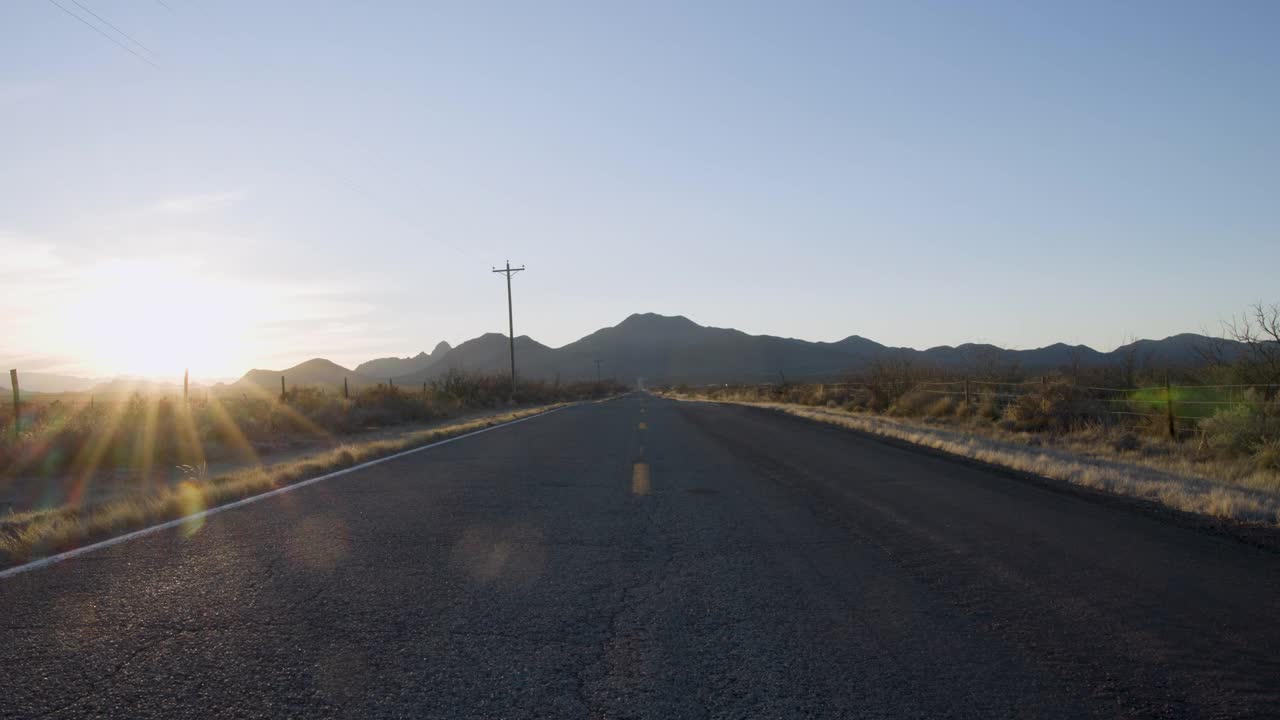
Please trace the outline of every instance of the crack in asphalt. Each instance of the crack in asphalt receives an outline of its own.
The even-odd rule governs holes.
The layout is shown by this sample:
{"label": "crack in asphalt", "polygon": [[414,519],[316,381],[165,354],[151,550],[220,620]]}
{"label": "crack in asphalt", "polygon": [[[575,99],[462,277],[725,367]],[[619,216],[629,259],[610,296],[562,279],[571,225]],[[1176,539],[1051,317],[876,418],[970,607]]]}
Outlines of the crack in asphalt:
{"label": "crack in asphalt", "polygon": [[122,661],[106,674],[98,677],[92,688],[75,696],[63,704],[59,706],[38,714],[32,717],[40,718],[56,716],[64,711],[88,701],[103,694],[115,677],[126,670],[141,656],[173,640],[173,636],[164,636],[148,642],[135,649]]}

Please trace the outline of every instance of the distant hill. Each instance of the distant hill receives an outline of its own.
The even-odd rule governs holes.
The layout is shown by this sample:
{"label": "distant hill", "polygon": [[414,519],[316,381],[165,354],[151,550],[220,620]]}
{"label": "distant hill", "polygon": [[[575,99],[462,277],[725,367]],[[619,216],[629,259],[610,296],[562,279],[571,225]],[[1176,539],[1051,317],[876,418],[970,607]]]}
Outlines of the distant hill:
{"label": "distant hill", "polygon": [[415,356],[403,358],[392,357],[370,360],[356,366],[355,372],[370,378],[386,379],[409,375],[424,370],[434,362],[438,361],[451,351],[451,346],[446,342],[442,341],[435,346],[431,353],[421,352]]}
{"label": "distant hill", "polygon": [[[864,371],[876,363],[892,360],[959,373],[993,371],[1035,374],[1061,369],[1132,365],[1136,367],[1187,367],[1202,364],[1201,350],[1215,345],[1229,356],[1243,348],[1238,343],[1192,334],[1177,335],[1161,340],[1140,340],[1105,353],[1083,345],[1055,344],[1030,350],[1011,350],[984,343],[933,347],[923,350],[887,346],[854,334],[835,342],[816,342],[766,335],[752,335],[734,329],[703,326],[685,317],[648,313],[631,315],[616,326],[603,328],[563,347],[551,348],[523,335],[515,340],[518,375],[527,378],[569,381],[592,379],[599,375],[625,382],[671,383],[766,382],[837,379]],[[508,339],[501,333],[489,333],[452,347],[442,342],[430,352],[406,358],[382,358],[365,362],[352,371],[320,358],[281,371],[252,370],[237,382],[278,393],[281,374],[289,385],[318,385],[337,389],[346,377],[353,388],[391,380],[400,385],[414,385],[456,372],[506,375],[510,367]]]}
{"label": "distant hill", "polygon": [[1169,337],[1159,341],[1149,340],[1139,340],[1116,349],[1110,354],[1118,357],[1130,354],[1141,364],[1156,366],[1192,366],[1202,364],[1204,360],[1202,353],[1209,347],[1219,348],[1229,357],[1245,350],[1242,344],[1217,338],[1208,338],[1198,334],[1186,333]]}
{"label": "distant hill", "polygon": [[[686,317],[644,313],[631,315],[615,326],[603,328],[559,348],[551,348],[523,335],[515,338],[517,370],[520,377],[570,382],[605,377],[625,382],[670,383],[770,382],[830,380],[857,374],[880,362],[893,360],[959,373],[991,371],[1037,374],[1061,369],[1098,367],[1171,368],[1204,365],[1204,352],[1211,349],[1226,360],[1245,351],[1243,344],[1196,334],[1179,334],[1159,340],[1141,339],[1104,353],[1086,346],[1060,343],[1028,350],[1010,350],[987,344],[932,347],[924,350],[888,346],[854,334],[833,342],[815,342],[700,325]],[[288,386],[316,386],[339,390],[345,378],[352,390],[392,380],[395,384],[416,385],[455,372],[505,375],[511,369],[507,335],[490,332],[452,347],[440,341],[431,352],[403,358],[391,357],[368,360],[351,370],[319,357],[283,370],[253,369],[229,386],[215,385],[215,391],[240,391],[250,387],[277,394],[282,374]],[[148,391],[180,392],[181,382],[118,378],[108,381],[47,373],[20,373],[21,390],[25,393]],[[0,380],[8,390],[8,374],[3,373]]]}
{"label": "distant hill", "polygon": [[[510,352],[508,336],[497,333],[489,333],[460,344],[447,352],[423,369],[394,378],[396,383],[413,384],[438,378],[452,371],[487,374],[510,372]],[[554,350],[525,336],[519,336],[514,339],[519,373],[528,377],[553,377],[555,370]]]}
{"label": "distant hill", "polygon": [[[20,392],[46,393],[77,392],[89,390],[102,380],[58,374],[35,372],[24,372],[20,370],[19,375],[19,384]],[[12,391],[10,377],[8,371],[0,371],[2,386],[5,391]]]}
{"label": "distant hill", "polygon": [[632,381],[642,377],[648,381],[723,382],[722,378],[745,381],[776,381],[806,375],[837,372],[852,369],[857,363],[849,354],[829,345],[765,335],[755,336],[737,330],[702,326],[682,316],[669,317],[650,313],[632,315],[617,326],[600,330],[555,351],[555,366],[565,379],[595,378],[595,359],[601,360],[601,375]]}
{"label": "distant hill", "polygon": [[145,395],[175,393],[181,394],[182,390],[181,382],[176,383],[147,380],[135,378],[117,378],[95,384],[90,391],[97,395],[113,395],[117,394],[130,395],[137,393]]}
{"label": "distant hill", "polygon": [[325,359],[315,358],[283,370],[252,369],[230,387],[234,389],[254,388],[274,393],[279,392],[282,375],[288,387],[301,386],[313,386],[331,389],[341,388],[345,379],[351,389],[375,384],[375,381],[351,370]]}
{"label": "distant hill", "polygon": [[[939,346],[922,350],[886,346],[855,334],[835,342],[816,342],[766,335],[752,335],[733,329],[702,326],[683,316],[669,316],[647,313],[631,315],[616,326],[604,328],[562,347],[552,349],[525,336],[516,339],[517,372],[525,377],[571,381],[596,378],[598,359],[601,375],[633,383],[638,377],[653,383],[771,382],[836,378],[863,371],[874,363],[891,359],[958,372],[991,370],[1036,373],[1078,367],[1121,366],[1127,359],[1140,367],[1193,366],[1203,362],[1199,350],[1213,343],[1237,352],[1239,344],[1187,333],[1160,340],[1142,340],[1107,353],[1082,345],[1055,344],[1030,350],[1010,350],[987,344]],[[423,368],[395,379],[408,384],[436,378],[452,370],[485,373],[506,373],[510,367],[506,336],[493,333],[465,342]]]}

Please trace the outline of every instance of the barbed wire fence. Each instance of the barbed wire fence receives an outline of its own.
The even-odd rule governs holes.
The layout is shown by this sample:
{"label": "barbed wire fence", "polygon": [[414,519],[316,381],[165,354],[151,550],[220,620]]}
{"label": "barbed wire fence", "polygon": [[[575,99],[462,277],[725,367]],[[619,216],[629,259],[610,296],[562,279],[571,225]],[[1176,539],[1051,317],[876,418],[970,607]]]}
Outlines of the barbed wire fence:
{"label": "barbed wire fence", "polygon": [[[1250,411],[1264,414],[1280,402],[1280,384],[1169,384],[1127,388],[1081,385],[1059,377],[1045,376],[1035,380],[999,381],[966,379],[910,382],[899,395],[914,392],[950,398],[970,406],[990,404],[1001,410],[1014,403],[1029,399],[1043,399],[1047,393],[1056,393],[1072,400],[1096,403],[1101,414],[1131,421],[1166,422],[1170,435],[1177,436],[1181,425],[1203,421],[1222,411]],[[832,391],[875,393],[880,388],[876,384],[861,382],[830,382],[826,383],[786,383],[716,384],[700,386],[703,390],[744,391],[780,398],[805,387],[820,396]]]}

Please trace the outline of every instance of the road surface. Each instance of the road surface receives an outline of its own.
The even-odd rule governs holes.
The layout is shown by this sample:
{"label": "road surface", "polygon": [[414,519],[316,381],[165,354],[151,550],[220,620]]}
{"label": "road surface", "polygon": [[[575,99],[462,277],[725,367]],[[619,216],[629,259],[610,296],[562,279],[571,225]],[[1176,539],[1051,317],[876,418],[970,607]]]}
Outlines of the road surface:
{"label": "road surface", "polygon": [[199,527],[165,531],[0,581],[0,715],[7,717],[453,717],[676,718],[909,717],[1275,717],[1280,711],[1280,567],[1276,553],[1166,522],[1132,508],[759,409],[675,402],[636,393],[610,402],[582,405],[408,456],[210,517]]}

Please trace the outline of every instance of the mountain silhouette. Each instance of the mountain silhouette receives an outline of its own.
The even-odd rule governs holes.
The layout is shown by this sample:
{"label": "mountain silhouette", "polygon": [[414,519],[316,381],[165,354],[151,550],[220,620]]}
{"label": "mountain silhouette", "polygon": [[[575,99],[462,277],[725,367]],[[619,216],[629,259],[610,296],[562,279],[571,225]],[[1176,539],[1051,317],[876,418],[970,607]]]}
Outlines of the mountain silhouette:
{"label": "mountain silhouette", "polygon": [[[550,348],[522,335],[516,339],[517,372],[521,377],[569,381],[595,379],[598,365],[601,376],[630,383],[640,379],[653,383],[771,382],[834,379],[864,371],[877,362],[898,361],[960,373],[992,370],[1043,373],[1051,370],[1121,365],[1127,357],[1141,366],[1194,366],[1203,362],[1198,350],[1214,342],[1239,352],[1239,344],[1192,334],[1177,335],[1163,340],[1142,340],[1105,353],[1086,346],[1060,343],[1029,350],[1011,350],[988,344],[931,347],[925,350],[887,346],[854,334],[836,342],[816,342],[766,335],[751,335],[734,329],[703,326],[685,317],[645,313],[633,314],[614,327],[603,328],[560,348]],[[506,336],[493,332],[462,344],[429,366],[395,380],[407,383],[433,379],[452,371],[488,373],[510,371]]]}
{"label": "mountain silhouette", "polygon": [[[628,383],[708,383],[810,381],[831,380],[857,374],[883,362],[900,362],[962,374],[994,371],[1036,374],[1062,369],[1131,365],[1135,367],[1188,367],[1203,364],[1202,352],[1211,345],[1225,350],[1228,357],[1243,350],[1241,343],[1187,333],[1159,340],[1139,340],[1106,353],[1086,346],[1060,343],[1030,350],[1011,350],[988,344],[969,343],[921,350],[887,346],[854,334],[835,342],[816,342],[766,335],[752,335],[734,329],[703,326],[685,317],[643,313],[629,316],[616,326],[603,328],[562,347],[551,348],[523,335],[515,339],[517,371],[519,377],[570,382],[605,377]],[[353,371],[318,357],[283,371],[251,370],[238,382],[277,392],[282,374],[290,385],[341,387],[344,377],[353,388],[391,380],[398,385],[412,386],[456,372],[475,374],[507,374],[510,370],[510,353],[507,335],[490,332],[452,347],[442,341],[433,351],[406,358],[382,358],[362,363]]]}
{"label": "mountain silhouette", "polygon": [[297,386],[314,386],[332,390],[342,388],[345,379],[350,389],[376,384],[374,380],[323,358],[315,358],[283,370],[252,369],[230,387],[234,388],[263,390],[273,393],[279,393],[281,377],[285,378],[286,383],[289,388]]}
{"label": "mountain silhouette", "polygon": [[[709,384],[836,380],[863,372],[880,362],[904,362],[959,374],[991,372],[1034,374],[1077,368],[1112,367],[1171,369],[1204,365],[1209,351],[1229,361],[1248,350],[1238,342],[1188,332],[1157,340],[1142,338],[1105,353],[1083,345],[1059,343],[1029,350],[1012,350],[985,343],[918,349],[887,346],[856,334],[831,342],[815,342],[701,325],[685,317],[641,312],[559,348],[551,348],[523,335],[515,339],[517,371],[520,377],[565,382],[610,378],[625,382]],[[430,353],[368,360],[351,369],[318,357],[283,370],[252,369],[229,387],[279,393],[281,375],[289,386],[316,386],[337,391],[345,381],[352,390],[390,381],[398,385],[417,385],[456,372],[472,374],[507,374],[511,368],[507,335],[490,332],[452,347],[441,340]],[[22,393],[180,391],[181,382],[118,378],[107,380],[26,371],[20,375]],[[8,390],[8,374],[0,374],[0,387]]]}
{"label": "mountain silhouette", "polygon": [[384,379],[405,376],[423,370],[452,350],[450,344],[442,340],[435,347],[431,353],[421,352],[412,357],[400,358],[394,357],[380,358],[364,362],[355,367],[355,372],[370,378],[380,378]]}
{"label": "mountain silhouette", "polygon": [[[510,372],[510,344],[507,336],[499,333],[488,333],[479,337],[466,341],[451,349],[422,369],[394,378],[397,383],[418,383],[438,378],[451,372],[487,374]],[[528,377],[553,377],[555,364],[552,349],[525,336],[517,336],[514,341],[519,373]]]}

